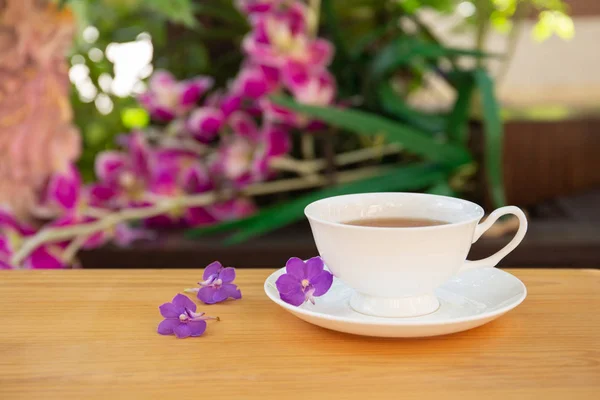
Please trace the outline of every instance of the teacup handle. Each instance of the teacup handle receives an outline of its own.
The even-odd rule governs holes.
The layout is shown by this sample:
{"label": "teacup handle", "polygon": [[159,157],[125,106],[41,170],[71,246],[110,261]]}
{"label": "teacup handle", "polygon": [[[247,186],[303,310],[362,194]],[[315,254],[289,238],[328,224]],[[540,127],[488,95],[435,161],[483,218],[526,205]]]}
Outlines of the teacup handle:
{"label": "teacup handle", "polygon": [[485,267],[494,267],[507,255],[517,247],[523,239],[527,231],[528,223],[525,215],[520,208],[513,206],[506,206],[497,209],[490,214],[483,223],[478,224],[475,230],[472,243],[475,243],[482,235],[486,231],[501,217],[508,214],[514,214],[519,220],[519,228],[513,239],[503,248],[494,254],[484,259],[473,261],[466,260],[460,271],[460,272],[474,268]]}

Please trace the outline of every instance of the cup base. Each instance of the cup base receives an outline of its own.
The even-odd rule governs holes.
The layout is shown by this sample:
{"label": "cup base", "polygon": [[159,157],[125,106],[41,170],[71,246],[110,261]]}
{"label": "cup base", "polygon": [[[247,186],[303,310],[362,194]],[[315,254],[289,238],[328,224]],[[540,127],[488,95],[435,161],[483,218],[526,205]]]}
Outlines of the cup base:
{"label": "cup base", "polygon": [[351,296],[350,303],[351,308],[360,313],[372,316],[395,318],[403,318],[421,316],[435,312],[439,308],[440,304],[436,296],[432,294],[411,297],[391,298],[376,297],[356,292]]}

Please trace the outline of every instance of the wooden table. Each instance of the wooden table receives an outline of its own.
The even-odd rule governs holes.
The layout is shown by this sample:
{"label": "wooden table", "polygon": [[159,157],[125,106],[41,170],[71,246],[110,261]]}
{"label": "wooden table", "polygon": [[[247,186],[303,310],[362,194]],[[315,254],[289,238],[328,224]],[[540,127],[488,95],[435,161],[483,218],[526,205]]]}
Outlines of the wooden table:
{"label": "wooden table", "polygon": [[529,296],[523,304],[502,318],[478,329],[443,337],[413,340],[376,339],[338,333],[313,326],[294,317],[270,302],[263,293],[262,285],[271,270],[243,270],[238,272],[238,282],[244,295],[243,300],[198,308],[221,317],[221,322],[211,322],[203,337],[180,340],[154,333],[161,317],[157,307],[200,279],[201,270],[73,270],[65,271],[0,272],[0,400],[23,399],[241,399],[445,399],[600,399],[600,270],[511,270],[528,286]]}

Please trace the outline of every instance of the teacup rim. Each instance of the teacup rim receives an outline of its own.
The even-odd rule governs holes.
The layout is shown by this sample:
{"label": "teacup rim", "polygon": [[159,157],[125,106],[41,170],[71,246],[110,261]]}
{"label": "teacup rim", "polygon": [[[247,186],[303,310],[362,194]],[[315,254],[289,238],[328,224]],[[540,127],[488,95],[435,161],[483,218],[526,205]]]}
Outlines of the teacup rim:
{"label": "teacup rim", "polygon": [[[402,230],[406,231],[427,230],[448,229],[459,226],[470,224],[474,222],[477,223],[485,214],[483,207],[471,201],[455,197],[424,193],[402,192],[369,192],[365,193],[356,193],[332,196],[313,201],[304,208],[304,214],[310,220],[324,224],[337,227],[341,227],[349,229],[371,230],[384,231],[397,231]],[[450,199],[474,206],[477,211],[477,216],[463,221],[451,222],[441,225],[414,227],[380,227],[366,226],[350,225],[340,222],[336,222],[317,217],[313,215],[309,215],[308,209],[312,206],[318,203],[325,202],[329,200],[347,197],[357,197],[365,195],[391,195],[402,195],[418,197],[437,198]]]}

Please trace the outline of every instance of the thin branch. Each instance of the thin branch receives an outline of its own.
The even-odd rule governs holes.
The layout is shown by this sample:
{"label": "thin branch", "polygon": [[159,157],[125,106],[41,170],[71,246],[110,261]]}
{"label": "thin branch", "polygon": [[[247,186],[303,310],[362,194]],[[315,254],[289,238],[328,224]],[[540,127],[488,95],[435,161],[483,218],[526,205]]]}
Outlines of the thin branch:
{"label": "thin branch", "polygon": [[78,251],[83,247],[88,237],[89,236],[82,235],[76,237],[72,240],[64,251],[62,255],[62,260],[66,265],[70,265]]}
{"label": "thin branch", "polygon": [[[122,210],[105,216],[97,221],[64,227],[52,227],[44,228],[26,240],[11,259],[11,265],[20,266],[25,259],[37,248],[44,243],[52,243],[70,240],[73,247],[69,252],[76,252],[80,247],[79,240],[84,240],[95,233],[107,230],[122,222],[144,219],[165,213],[176,208],[184,208],[206,206],[233,196],[233,192],[229,191],[224,193],[210,192],[197,195],[165,199],[157,202],[150,206]],[[259,183],[249,186],[241,191],[243,195],[254,196],[312,188],[326,185],[329,181],[326,177],[319,175],[311,175],[311,176]],[[374,176],[386,170],[386,167],[369,167],[343,172],[338,174],[338,182],[343,183]],[[68,253],[66,256],[73,257]]]}

